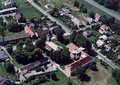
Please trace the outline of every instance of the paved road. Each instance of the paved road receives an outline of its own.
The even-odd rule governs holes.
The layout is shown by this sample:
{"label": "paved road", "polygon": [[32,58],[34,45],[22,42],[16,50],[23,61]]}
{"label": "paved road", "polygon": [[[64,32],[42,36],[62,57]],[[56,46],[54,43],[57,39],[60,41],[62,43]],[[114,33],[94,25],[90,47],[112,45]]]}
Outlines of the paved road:
{"label": "paved road", "polygon": [[66,32],[67,35],[68,33],[68,35],[72,32],[70,30],[58,21],[48,13],[44,10],[38,5],[34,2],[32,1],[34,0],[27,0],[31,5],[37,9],[42,13],[47,16],[50,20],[54,21],[63,28]]}
{"label": "paved road", "polygon": [[120,15],[114,12],[107,8],[106,8],[103,6],[92,0],[84,0],[87,2],[92,5],[101,10],[109,15],[111,15],[111,16],[116,18],[116,19],[120,21]]}
{"label": "paved road", "polygon": [[114,68],[112,69],[119,68],[113,63],[112,62],[112,61],[102,54],[97,50],[94,48],[94,45],[92,49],[97,53],[98,53],[99,56],[97,57],[103,60],[105,62],[111,67]]}

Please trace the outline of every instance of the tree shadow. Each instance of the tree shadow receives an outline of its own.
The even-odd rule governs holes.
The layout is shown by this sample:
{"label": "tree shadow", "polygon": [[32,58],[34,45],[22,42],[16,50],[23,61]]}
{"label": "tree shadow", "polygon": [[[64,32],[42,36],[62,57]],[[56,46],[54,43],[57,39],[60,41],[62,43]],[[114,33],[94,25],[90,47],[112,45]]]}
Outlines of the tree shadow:
{"label": "tree shadow", "polygon": [[91,77],[84,73],[83,73],[79,75],[78,74],[78,78],[83,82],[87,82],[91,81]]}
{"label": "tree shadow", "polygon": [[98,55],[98,53],[97,53],[93,50],[91,50],[87,52],[89,55],[94,57]]}
{"label": "tree shadow", "polygon": [[62,60],[59,62],[58,63],[58,64],[63,65],[71,64],[73,61],[72,59],[67,59],[69,60]]}

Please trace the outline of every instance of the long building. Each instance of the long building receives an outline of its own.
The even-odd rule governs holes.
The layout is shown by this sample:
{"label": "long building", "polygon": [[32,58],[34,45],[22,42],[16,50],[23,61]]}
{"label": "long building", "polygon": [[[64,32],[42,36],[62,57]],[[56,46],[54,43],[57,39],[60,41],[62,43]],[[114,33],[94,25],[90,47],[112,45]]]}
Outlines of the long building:
{"label": "long building", "polygon": [[17,12],[17,8],[15,7],[11,7],[13,8],[9,8],[0,10],[0,15],[10,14],[13,13]]}

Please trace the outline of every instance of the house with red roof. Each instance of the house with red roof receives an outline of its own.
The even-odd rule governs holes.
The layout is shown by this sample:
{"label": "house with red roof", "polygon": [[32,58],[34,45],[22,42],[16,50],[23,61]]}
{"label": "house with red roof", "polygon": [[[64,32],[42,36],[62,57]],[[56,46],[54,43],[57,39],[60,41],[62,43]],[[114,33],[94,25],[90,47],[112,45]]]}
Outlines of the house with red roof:
{"label": "house with red roof", "polygon": [[98,47],[102,47],[105,43],[104,41],[99,39],[100,40],[97,40],[96,44]]}
{"label": "house with red roof", "polygon": [[106,25],[101,25],[100,29],[98,30],[100,34],[106,34],[108,31],[110,27]]}
{"label": "house with red roof", "polygon": [[71,72],[72,72],[78,68],[78,67],[82,66],[82,67],[87,65],[93,61],[94,59],[86,53],[83,51],[82,50],[79,54],[79,59],[68,65],[66,65],[64,70],[65,74],[69,77],[71,76]]}
{"label": "house with red roof", "polygon": [[67,45],[68,50],[69,48],[70,55],[72,59],[78,59],[79,57],[79,53],[85,49],[81,47],[80,48],[74,44],[72,43],[71,43]]}
{"label": "house with red roof", "polygon": [[96,13],[95,16],[95,20],[93,21],[98,22],[101,16],[100,14]]}
{"label": "house with red roof", "polygon": [[91,56],[84,52],[84,48],[80,47],[80,48],[74,44],[72,43],[71,43],[67,45],[68,50],[69,48],[70,55],[74,62],[68,65],[66,65],[64,71],[65,73],[68,77],[71,76],[71,72],[75,70],[79,67],[81,66],[85,66],[94,60]]}
{"label": "house with red roof", "polygon": [[26,25],[24,28],[25,32],[28,33],[32,38],[35,34],[34,28],[30,25]]}

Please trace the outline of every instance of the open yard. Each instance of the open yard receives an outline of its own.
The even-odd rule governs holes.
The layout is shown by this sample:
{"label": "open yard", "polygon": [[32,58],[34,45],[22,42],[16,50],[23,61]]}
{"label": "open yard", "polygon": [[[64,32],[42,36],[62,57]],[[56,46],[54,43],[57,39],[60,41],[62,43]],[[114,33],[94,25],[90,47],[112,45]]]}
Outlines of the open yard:
{"label": "open yard", "polygon": [[7,72],[6,71],[4,67],[4,63],[0,62],[0,76],[2,76],[6,75]]}
{"label": "open yard", "polygon": [[[86,83],[86,85],[106,85],[107,83],[108,78],[110,78],[111,77],[111,72],[106,69],[100,64],[100,62],[97,63],[97,67],[99,71],[95,72],[94,71],[89,71],[87,73],[91,77],[91,81]],[[111,83],[111,85],[114,85],[114,84],[111,83],[111,82],[108,81],[109,83]],[[115,84],[115,85],[117,85]]]}
{"label": "open yard", "polygon": [[[58,80],[54,81],[54,80],[49,79],[48,78],[49,82],[43,83],[38,85],[69,85],[67,83],[68,79],[62,72],[58,71],[55,72],[55,73]],[[25,83],[22,85],[32,85],[30,82],[29,83]],[[72,81],[73,85],[77,85],[73,82]]]}
{"label": "open yard", "polygon": [[14,3],[15,1],[18,6],[18,9],[20,13],[22,13],[24,17],[29,19],[34,18],[40,17],[39,16],[39,14],[32,6],[27,3],[27,0],[12,0]]}
{"label": "open yard", "polygon": [[73,81],[77,83],[75,84],[82,85],[106,85],[108,83],[111,85],[117,85],[116,81],[115,80],[111,75],[111,70],[109,69],[105,69],[104,66],[103,67],[97,59],[97,67],[99,71],[94,72],[96,71],[87,70],[87,72],[86,72],[89,77],[91,77],[90,81],[88,82],[82,82],[78,79],[76,78],[72,78]]}
{"label": "open yard", "polygon": [[0,10],[4,8],[6,8],[6,6],[2,4],[2,0],[0,0]]}

